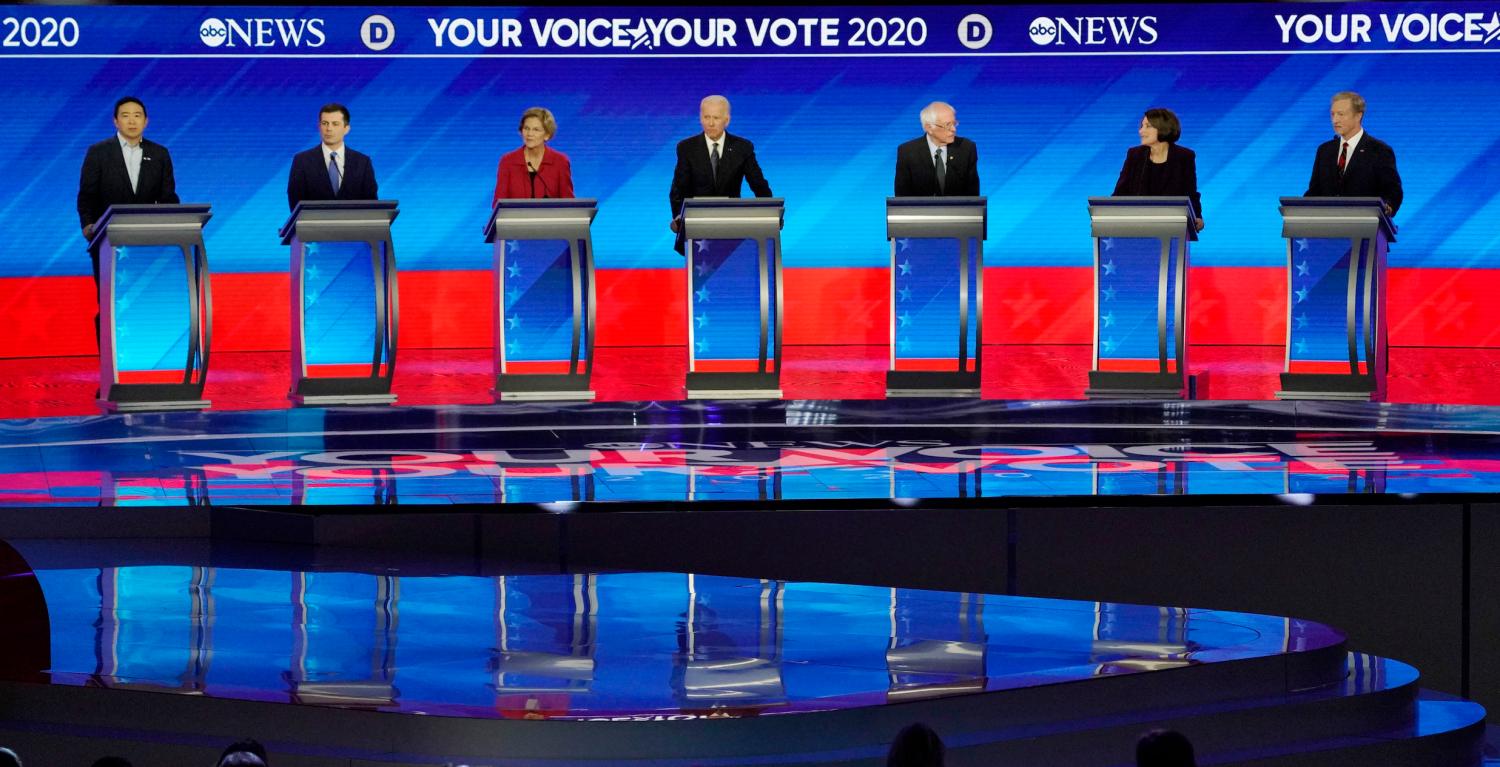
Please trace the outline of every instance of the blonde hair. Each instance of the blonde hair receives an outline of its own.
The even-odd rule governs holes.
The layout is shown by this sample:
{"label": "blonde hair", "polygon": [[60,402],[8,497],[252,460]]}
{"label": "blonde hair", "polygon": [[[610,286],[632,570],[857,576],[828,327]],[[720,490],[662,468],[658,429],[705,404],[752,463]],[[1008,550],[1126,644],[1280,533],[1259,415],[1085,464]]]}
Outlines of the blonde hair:
{"label": "blonde hair", "polygon": [[524,130],[526,120],[532,118],[538,119],[544,132],[546,139],[550,140],[555,135],[557,126],[553,115],[546,107],[530,107],[524,111],[520,119],[518,130]]}

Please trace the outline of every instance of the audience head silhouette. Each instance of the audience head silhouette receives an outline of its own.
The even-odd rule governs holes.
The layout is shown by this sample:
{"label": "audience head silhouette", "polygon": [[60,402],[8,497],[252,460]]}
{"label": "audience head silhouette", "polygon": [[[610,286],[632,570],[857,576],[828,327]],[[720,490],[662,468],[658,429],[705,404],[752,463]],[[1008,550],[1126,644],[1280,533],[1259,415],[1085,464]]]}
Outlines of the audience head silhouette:
{"label": "audience head silhouette", "polygon": [[217,763],[217,767],[268,767],[268,760],[265,748],[257,741],[253,739],[247,739],[230,744],[222,753]]}
{"label": "audience head silhouette", "polygon": [[914,723],[902,729],[896,736],[890,747],[887,758],[887,767],[944,767],[944,745],[941,739],[933,729],[922,723]]}
{"label": "audience head silhouette", "polygon": [[8,748],[0,747],[0,767],[21,767],[22,763],[19,757],[15,752]]}
{"label": "audience head silhouette", "polygon": [[1186,736],[1176,731],[1159,729],[1150,731],[1141,736],[1136,745],[1136,767],[1196,767],[1193,746]]}

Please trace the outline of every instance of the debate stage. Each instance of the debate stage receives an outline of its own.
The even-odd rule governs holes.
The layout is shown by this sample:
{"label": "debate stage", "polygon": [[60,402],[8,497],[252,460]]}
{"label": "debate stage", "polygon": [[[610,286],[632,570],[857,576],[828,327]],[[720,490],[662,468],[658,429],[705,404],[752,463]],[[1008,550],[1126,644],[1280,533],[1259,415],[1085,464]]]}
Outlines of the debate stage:
{"label": "debate stage", "polygon": [[1500,507],[1488,502],[1500,480],[1500,412],[1485,407],[1316,402],[833,400],[549,403],[155,413],[7,420],[0,450],[0,530],[14,552],[7,604],[26,604],[13,587],[29,582],[42,605],[7,669],[1,731],[7,741],[77,758],[120,750],[164,760],[199,759],[245,731],[262,735],[281,764],[872,764],[893,732],[914,719],[939,727],[955,764],[1124,764],[1135,735],[1155,725],[1183,728],[1213,764],[1479,764],[1484,710],[1443,692],[1485,701],[1499,686]]}

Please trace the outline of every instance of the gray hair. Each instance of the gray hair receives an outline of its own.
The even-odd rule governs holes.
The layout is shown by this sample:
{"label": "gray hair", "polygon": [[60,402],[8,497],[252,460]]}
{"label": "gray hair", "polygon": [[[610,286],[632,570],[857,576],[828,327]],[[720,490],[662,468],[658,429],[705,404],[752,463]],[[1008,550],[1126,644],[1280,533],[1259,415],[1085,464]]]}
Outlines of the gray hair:
{"label": "gray hair", "polygon": [[939,109],[945,109],[956,114],[956,110],[948,103],[940,101],[934,101],[922,109],[919,116],[923,125],[936,125],[936,114]]}
{"label": "gray hair", "polygon": [[700,102],[700,110],[704,107],[712,103],[717,104],[722,104],[727,114],[731,111],[729,100],[725,96],[715,94],[704,97]]}
{"label": "gray hair", "polygon": [[1349,100],[1354,113],[1363,115],[1365,111],[1366,103],[1362,96],[1355,92],[1351,91],[1342,91],[1335,94],[1332,98],[1330,103],[1340,100]]}

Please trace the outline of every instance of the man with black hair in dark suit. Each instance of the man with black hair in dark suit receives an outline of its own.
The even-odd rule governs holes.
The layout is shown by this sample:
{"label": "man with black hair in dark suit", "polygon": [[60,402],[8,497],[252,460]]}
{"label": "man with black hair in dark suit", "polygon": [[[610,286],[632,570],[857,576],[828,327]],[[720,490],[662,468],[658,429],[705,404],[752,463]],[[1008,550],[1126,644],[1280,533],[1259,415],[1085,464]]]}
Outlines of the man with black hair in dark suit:
{"label": "man with black hair in dark suit", "polygon": [[1385,214],[1393,217],[1401,205],[1403,193],[1394,150],[1387,144],[1364,132],[1362,122],[1366,102],[1357,92],[1345,91],[1333,95],[1330,108],[1330,118],[1337,137],[1318,146],[1308,188],[1304,196],[1319,197],[1380,197],[1384,202]]}
{"label": "man with black hair in dark suit", "polygon": [[[166,147],[142,137],[148,122],[146,109],[142,101],[134,96],[125,96],[115,102],[114,119],[117,134],[90,146],[83,162],[77,199],[77,208],[84,238],[92,241],[96,222],[110,206],[118,204],[179,204],[171,157]],[[90,248],[96,286],[99,274],[98,250]]]}
{"label": "man with black hair in dark suit", "polygon": [[343,104],[329,103],[320,108],[319,121],[320,145],[294,155],[288,182],[289,209],[295,209],[298,203],[304,200],[378,200],[378,185],[369,156],[345,147],[344,138],[350,130],[350,112]]}
{"label": "man with black hair in dark suit", "polygon": [[669,197],[672,212],[671,229],[678,234],[673,248],[680,254],[684,253],[684,237],[681,216],[683,200],[694,197],[740,197],[743,183],[748,182],[756,197],[772,197],[772,191],[757,162],[753,143],[748,140],[725,131],[730,119],[730,103],[724,96],[710,95],[700,101],[700,123],[704,132],[679,142],[676,148],[676,164]]}
{"label": "man with black hair in dark suit", "polygon": [[[142,137],[148,121],[145,105],[138,97],[126,96],[116,100],[114,112],[116,135],[90,146],[83,161],[76,204],[84,239],[90,241],[89,254],[97,293],[100,273],[98,244],[92,242],[97,222],[109,207],[119,204],[176,204],[181,201],[176,193],[172,160],[166,147]],[[94,320],[97,337],[100,316],[96,313]]]}
{"label": "man with black hair in dark suit", "polygon": [[897,150],[894,189],[895,196],[979,196],[980,182],[977,166],[977,147],[973,141],[956,135],[957,120],[954,107],[941,101],[929,103],[919,114],[925,135],[901,144]]}

